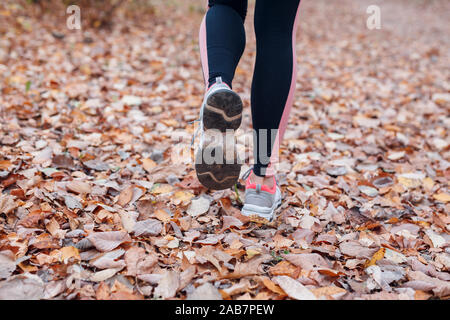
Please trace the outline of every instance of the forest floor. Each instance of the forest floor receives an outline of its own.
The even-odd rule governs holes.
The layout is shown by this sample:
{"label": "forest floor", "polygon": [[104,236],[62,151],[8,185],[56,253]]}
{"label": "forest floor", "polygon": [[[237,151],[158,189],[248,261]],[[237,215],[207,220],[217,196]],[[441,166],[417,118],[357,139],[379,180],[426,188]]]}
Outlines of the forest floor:
{"label": "forest floor", "polygon": [[[199,184],[193,170],[190,142],[195,126],[188,123],[197,118],[204,90],[198,45],[198,29],[204,13],[203,1],[170,1],[156,4],[152,13],[130,18],[120,9],[110,29],[67,30],[64,19],[52,19],[51,14],[31,15],[12,0],[0,3],[0,299],[315,299],[446,299],[450,296],[449,137],[450,79],[448,1],[341,0],[335,6],[326,0],[303,1],[296,43],[298,70],[295,101],[281,150],[278,176],[285,199],[273,223],[246,218],[240,212],[243,186],[223,191],[208,191]],[[252,4],[246,21],[247,45],[232,86],[243,98],[245,109],[238,140],[245,152],[250,150],[251,124],[249,100],[255,50]],[[381,7],[381,29],[368,30],[366,8],[373,3]]]}

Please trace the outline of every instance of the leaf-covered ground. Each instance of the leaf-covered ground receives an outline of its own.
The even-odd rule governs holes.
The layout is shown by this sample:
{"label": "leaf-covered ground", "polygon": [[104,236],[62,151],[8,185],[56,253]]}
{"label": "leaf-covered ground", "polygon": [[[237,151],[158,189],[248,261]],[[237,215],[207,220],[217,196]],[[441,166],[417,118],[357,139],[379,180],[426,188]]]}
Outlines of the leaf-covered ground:
{"label": "leaf-covered ground", "polygon": [[[450,294],[449,142],[448,138],[450,98],[448,1],[362,1],[340,0],[338,4],[325,0],[302,2],[297,42],[298,72],[296,98],[281,153],[279,179],[285,199],[275,222],[251,221],[239,213],[244,188],[215,192],[204,189],[197,182],[190,157],[177,159],[174,155],[188,149],[194,127],[203,93],[203,83],[197,42],[198,28],[204,12],[203,1],[158,2],[152,14],[132,19],[120,10],[111,29],[71,31],[49,13],[38,18],[10,1],[0,3],[0,191],[0,299],[34,298],[55,299],[411,299],[449,298]],[[255,49],[251,8],[247,22],[247,47],[236,74],[234,88],[242,96],[246,107],[239,141],[244,143],[251,134],[249,95]],[[366,7],[373,3],[381,7],[381,30],[366,29]]]}

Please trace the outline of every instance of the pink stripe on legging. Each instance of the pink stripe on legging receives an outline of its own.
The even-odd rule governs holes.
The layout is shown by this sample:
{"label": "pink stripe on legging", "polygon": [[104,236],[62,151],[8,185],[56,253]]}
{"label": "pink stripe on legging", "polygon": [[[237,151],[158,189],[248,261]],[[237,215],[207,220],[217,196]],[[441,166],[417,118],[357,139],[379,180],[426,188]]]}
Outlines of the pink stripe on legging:
{"label": "pink stripe on legging", "polygon": [[270,163],[266,171],[266,175],[274,175],[273,163],[277,162],[279,155],[279,145],[282,140],[287,126],[290,113],[293,103],[296,84],[297,67],[296,54],[296,34],[298,21],[298,17],[300,8],[300,3],[297,10],[293,28],[292,42],[293,58],[293,68],[290,88],[288,96],[277,133],[272,152]]}
{"label": "pink stripe on legging", "polygon": [[199,38],[199,44],[201,57],[201,61],[204,79],[206,88],[208,87],[209,77],[208,56],[207,56],[206,25],[206,14],[203,19],[200,27]]}

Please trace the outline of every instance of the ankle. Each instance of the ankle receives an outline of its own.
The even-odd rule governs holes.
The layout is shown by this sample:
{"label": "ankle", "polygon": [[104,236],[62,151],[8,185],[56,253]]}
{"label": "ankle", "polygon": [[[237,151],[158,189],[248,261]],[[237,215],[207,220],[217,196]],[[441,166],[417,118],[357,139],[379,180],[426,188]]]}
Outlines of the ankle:
{"label": "ankle", "polygon": [[273,188],[274,184],[274,180],[273,176],[269,176],[261,177],[256,175],[252,172],[250,180],[256,184],[264,185],[270,188]]}

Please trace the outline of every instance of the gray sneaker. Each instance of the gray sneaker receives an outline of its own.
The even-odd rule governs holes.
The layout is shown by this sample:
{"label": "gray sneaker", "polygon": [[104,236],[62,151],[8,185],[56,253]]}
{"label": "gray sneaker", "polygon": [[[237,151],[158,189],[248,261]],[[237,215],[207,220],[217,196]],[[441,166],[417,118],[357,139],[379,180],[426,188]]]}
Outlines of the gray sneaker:
{"label": "gray sneaker", "polygon": [[281,191],[274,176],[274,185],[272,189],[264,185],[256,184],[250,180],[250,174],[252,170],[250,170],[247,177],[243,179],[246,179],[246,183],[245,198],[244,205],[241,211],[243,215],[248,216],[256,216],[264,218],[270,221],[272,221],[274,217],[274,213],[277,208],[281,205]]}
{"label": "gray sneaker", "polygon": [[235,142],[234,131],[238,129],[241,123],[243,106],[242,101],[238,94],[231,90],[227,84],[223,83],[221,77],[217,77],[215,84],[211,86],[206,94],[200,112],[200,123],[199,130],[201,135],[195,158],[195,168],[198,179],[204,186],[210,189],[220,190],[230,188],[238,181],[241,167],[241,162],[239,161],[235,147]]}

